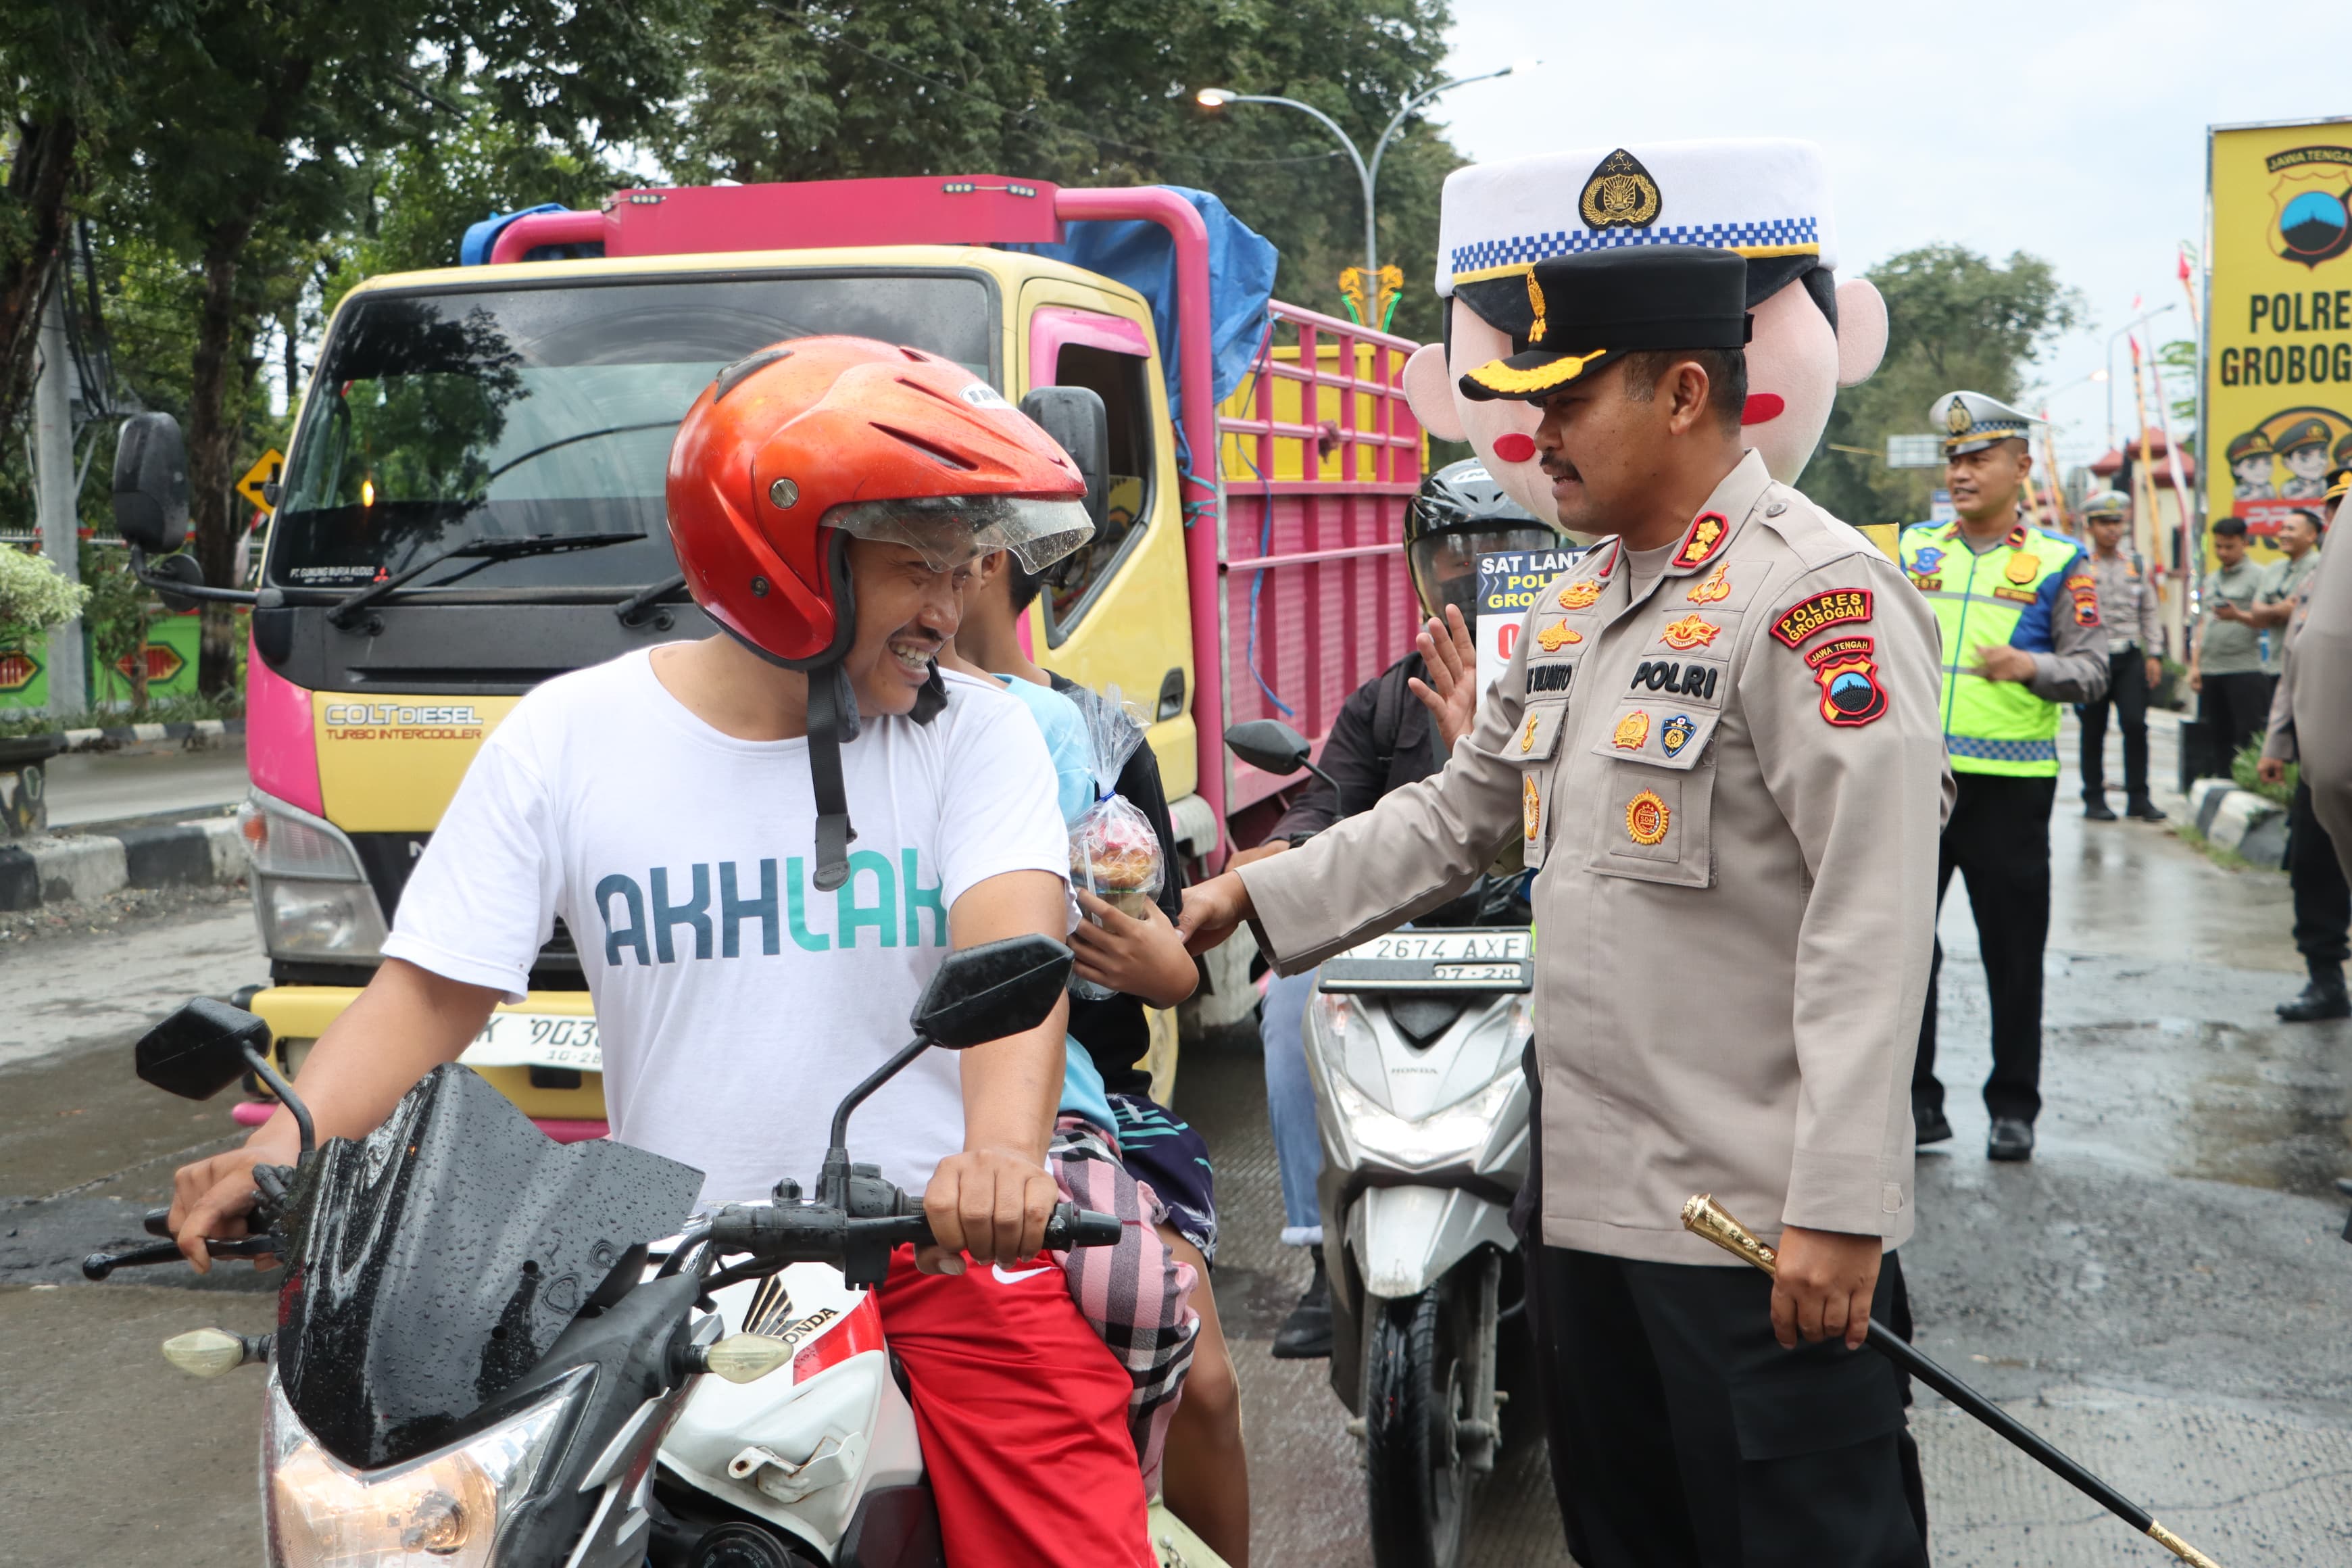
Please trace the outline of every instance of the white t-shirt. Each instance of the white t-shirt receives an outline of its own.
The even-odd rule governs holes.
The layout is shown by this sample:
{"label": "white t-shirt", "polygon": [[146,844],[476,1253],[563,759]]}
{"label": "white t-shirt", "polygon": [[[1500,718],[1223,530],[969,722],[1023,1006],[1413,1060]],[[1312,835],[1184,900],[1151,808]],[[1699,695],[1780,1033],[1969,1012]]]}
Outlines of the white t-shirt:
{"label": "white t-shirt", "polygon": [[[661,687],[644,651],[555,679],[525,697],[481,747],[405,889],[384,952],[445,976],[522,997],[530,967],[560,915],[573,936],[595,1005],[612,1136],[705,1171],[704,1203],[761,1198],[785,1174],[813,1188],[837,1100],[910,1037],[909,1014],[949,947],[947,911],[974,884],[1009,871],[1067,872],[1066,840],[1047,752],[1027,711],[994,685],[947,673],[948,706],[927,726],[905,717],[869,718],[842,757],[855,839],[848,884],[832,893],[813,887],[814,803],[805,741],[745,742],[710,729]],[[913,1194],[963,1141],[958,1057],[941,1049],[922,1057],[861,1107],[850,1124],[850,1152]]]}

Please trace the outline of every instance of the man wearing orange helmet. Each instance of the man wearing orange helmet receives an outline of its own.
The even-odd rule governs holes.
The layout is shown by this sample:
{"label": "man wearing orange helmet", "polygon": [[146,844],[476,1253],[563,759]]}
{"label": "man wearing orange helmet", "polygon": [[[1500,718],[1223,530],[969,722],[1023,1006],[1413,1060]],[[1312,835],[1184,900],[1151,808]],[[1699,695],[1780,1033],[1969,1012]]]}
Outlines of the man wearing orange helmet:
{"label": "man wearing orange helmet", "polygon": [[[322,1136],[364,1134],[430,1068],[457,1058],[499,1000],[521,1000],[530,963],[559,917],[574,934],[596,1006],[612,1137],[701,1168],[704,1203],[762,1198],[781,1177],[814,1174],[826,1144],[825,1112],[901,1043],[915,1000],[949,947],[1066,930],[1067,844],[1043,741],[1024,710],[992,683],[941,672],[933,660],[958,626],[960,580],[981,552],[1004,548],[1040,568],[1089,536],[1081,476],[1054,441],[969,371],[933,355],[856,338],[805,338],[727,366],[685,416],[673,447],[666,492],[672,543],[693,596],[727,635],[638,652],[551,680],[524,698],[480,750],[406,889],[382,966],[364,992],[321,1036],[297,1079]],[[863,1121],[889,1131],[883,1175],[922,1197],[939,1247],[895,1258],[879,1296],[885,1332],[907,1374],[946,1548],[955,1564],[1150,1563],[1141,1480],[1126,1425],[1129,1377],[1076,1312],[1057,1268],[1031,1267],[1057,1191],[1044,1162],[1063,1077],[1065,1018],[1060,1008],[1041,1028],[961,1053],[929,1052],[871,1097]],[[238,1234],[256,1163],[290,1163],[296,1136],[282,1110],[239,1151],[184,1167],[176,1180],[173,1229],[201,1268],[204,1237]]]}

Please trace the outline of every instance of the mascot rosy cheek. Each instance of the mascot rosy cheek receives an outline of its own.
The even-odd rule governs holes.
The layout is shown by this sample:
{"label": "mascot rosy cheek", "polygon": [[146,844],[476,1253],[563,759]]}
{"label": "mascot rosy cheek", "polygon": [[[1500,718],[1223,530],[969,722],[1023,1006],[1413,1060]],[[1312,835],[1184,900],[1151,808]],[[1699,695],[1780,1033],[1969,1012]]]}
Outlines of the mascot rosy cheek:
{"label": "mascot rosy cheek", "polygon": [[1433,436],[1469,442],[1507,494],[1540,517],[1554,514],[1549,481],[1537,463],[1534,436],[1542,410],[1519,400],[1473,401],[1460,395],[1459,376],[1469,369],[1523,349],[1531,321],[1524,277],[1535,261],[1578,251],[1635,244],[1695,244],[1736,249],[1749,259],[1748,305],[1753,316],[1744,434],[1776,479],[1793,485],[1821,439],[1837,388],[1865,381],[1882,359],[1888,334],[1884,300],[1866,279],[1836,280],[1834,233],[1824,163],[1811,142],[1759,140],[1688,142],[1542,154],[1456,170],[1444,185],[1436,288],[1446,302],[1446,342],[1422,346],[1408,361],[1403,382],[1413,413]]}

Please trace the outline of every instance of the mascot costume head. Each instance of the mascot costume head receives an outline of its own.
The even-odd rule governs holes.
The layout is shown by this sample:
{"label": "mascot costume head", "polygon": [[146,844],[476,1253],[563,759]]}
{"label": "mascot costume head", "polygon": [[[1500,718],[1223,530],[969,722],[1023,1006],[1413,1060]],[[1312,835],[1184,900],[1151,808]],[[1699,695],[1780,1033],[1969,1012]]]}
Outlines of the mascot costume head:
{"label": "mascot costume head", "polygon": [[1534,458],[1541,407],[1519,400],[1472,401],[1459,395],[1458,377],[1469,369],[1524,349],[1532,321],[1527,277],[1534,262],[1581,251],[1626,246],[1685,244],[1734,249],[1748,259],[1748,304],[1753,317],[1743,435],[1777,480],[1793,485],[1822,436],[1837,387],[1858,384],[1877,368],[1888,339],[1885,301],[1866,279],[1835,279],[1836,247],[1826,172],[1817,147],[1792,140],[1676,142],[1543,154],[1458,169],[1444,182],[1435,290],[1445,302],[1445,342],[1418,349],[1405,367],[1405,390],[1417,418],[1434,436],[1470,442],[1505,491],[1538,516],[1552,516],[1551,487]]}

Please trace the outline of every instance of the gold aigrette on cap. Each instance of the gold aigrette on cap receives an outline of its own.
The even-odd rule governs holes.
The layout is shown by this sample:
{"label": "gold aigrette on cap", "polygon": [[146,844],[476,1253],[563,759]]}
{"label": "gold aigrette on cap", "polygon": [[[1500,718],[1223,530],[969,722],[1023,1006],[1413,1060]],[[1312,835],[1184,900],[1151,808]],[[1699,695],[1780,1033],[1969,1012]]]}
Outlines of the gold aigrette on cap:
{"label": "gold aigrette on cap", "polygon": [[1662,193],[1648,171],[1627,151],[1621,147],[1609,153],[1594,169],[1580,192],[1580,211],[1588,226],[1594,229],[1625,226],[1646,226],[1656,219],[1662,205]]}
{"label": "gold aigrette on cap", "polygon": [[1527,275],[1527,288],[1532,312],[1532,321],[1527,338],[1531,345],[1540,342],[1547,331],[1547,306],[1541,288],[1532,270]]}

